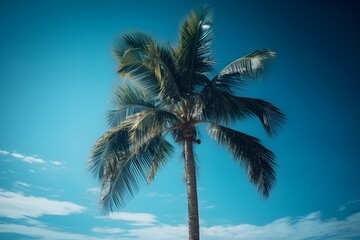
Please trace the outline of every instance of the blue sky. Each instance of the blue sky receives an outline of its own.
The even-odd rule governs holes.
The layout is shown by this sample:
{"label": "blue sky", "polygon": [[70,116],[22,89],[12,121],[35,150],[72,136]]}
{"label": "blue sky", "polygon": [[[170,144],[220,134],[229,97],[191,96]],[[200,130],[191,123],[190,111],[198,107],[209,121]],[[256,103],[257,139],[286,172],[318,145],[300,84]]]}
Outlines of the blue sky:
{"label": "blue sky", "polygon": [[[0,0],[0,239],[120,239],[187,239],[187,210],[182,162],[179,151],[159,173],[152,184],[144,185],[128,205],[109,215],[101,215],[97,205],[99,185],[86,170],[86,161],[93,143],[107,128],[105,113],[109,108],[114,86],[120,82],[115,71],[116,63],[111,52],[113,41],[119,34],[139,30],[152,34],[162,41],[176,42],[178,27],[182,19],[191,9],[200,5],[202,1],[81,1]],[[358,5],[353,1],[236,1],[213,1],[215,11],[214,40],[214,53],[217,71],[237,58],[260,48],[270,48],[278,52],[278,56],[271,64],[263,79],[248,84],[243,96],[258,97],[272,102],[286,113],[288,120],[283,130],[273,138],[267,137],[256,119],[236,124],[237,128],[260,138],[266,146],[275,152],[277,159],[277,182],[269,199],[263,199],[245,177],[244,171],[234,163],[226,151],[207,138],[205,133],[201,134],[202,144],[196,147],[200,168],[198,179],[202,240],[259,239],[360,239],[360,159],[358,154],[360,129],[359,94],[360,18]]]}

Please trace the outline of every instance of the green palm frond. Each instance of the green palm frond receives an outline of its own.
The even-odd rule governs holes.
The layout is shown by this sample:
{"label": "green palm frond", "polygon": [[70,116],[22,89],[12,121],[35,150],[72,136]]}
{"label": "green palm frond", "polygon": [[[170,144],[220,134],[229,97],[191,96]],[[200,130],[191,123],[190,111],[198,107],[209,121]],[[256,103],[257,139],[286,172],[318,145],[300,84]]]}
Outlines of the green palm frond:
{"label": "green palm frond", "polygon": [[101,208],[105,213],[113,210],[113,207],[119,207],[124,206],[127,201],[131,198],[138,189],[140,183],[145,181],[150,173],[155,170],[154,166],[160,167],[171,155],[173,148],[165,139],[159,136],[150,140],[138,147],[135,151],[131,151],[124,154],[115,151],[110,154],[109,158],[105,159],[108,163],[104,169],[104,176],[101,182],[102,183],[100,201]]}
{"label": "green palm frond", "polygon": [[241,111],[237,102],[236,101],[234,96],[225,92],[219,91],[215,89],[208,86],[206,90],[201,92],[197,97],[195,107],[194,109],[196,114],[199,116],[200,120],[211,121],[218,123],[223,123],[227,124],[229,121],[237,119],[245,116]]}
{"label": "green palm frond", "polygon": [[214,124],[209,124],[208,130],[211,137],[217,141],[220,144],[225,146],[233,156],[235,160],[245,167],[250,181],[256,185],[259,191],[263,196],[268,197],[271,189],[275,181],[275,173],[274,169],[275,165],[274,154],[262,145],[260,141],[256,138],[226,127]]}
{"label": "green palm frond", "polygon": [[134,51],[138,52],[139,56],[141,56],[142,51],[149,45],[153,43],[155,40],[149,35],[145,33],[139,32],[132,32],[134,33],[130,33],[122,35],[118,38],[116,39],[113,50],[114,54],[119,60],[120,61],[122,61],[125,54],[126,53],[130,51]]}
{"label": "green palm frond", "polygon": [[262,73],[264,69],[265,63],[276,56],[276,52],[266,49],[262,49],[253,52],[243,57],[236,60],[228,65],[223,69],[219,73],[215,78],[216,81],[222,78],[229,79],[237,79],[242,81],[246,78],[258,78]]}
{"label": "green palm frond", "polygon": [[236,97],[235,100],[239,107],[241,113],[238,119],[242,119],[242,116],[257,116],[265,130],[268,135],[271,136],[275,135],[278,131],[284,125],[286,118],[282,111],[271,103],[260,99],[252,98],[240,97]]}
{"label": "green palm frond", "polygon": [[145,95],[145,92],[140,90],[132,85],[124,83],[124,84],[117,86],[113,99],[112,98],[113,109],[108,112],[107,116],[109,125],[111,126],[115,126],[119,124],[128,116],[139,112],[143,110],[155,108],[155,104],[153,100],[149,99],[149,97]]}
{"label": "green palm frond", "polygon": [[174,148],[165,138],[159,137],[159,144],[158,149],[161,151],[158,151],[156,156],[154,158],[147,175],[147,182],[150,183],[154,178],[159,169],[166,164],[167,160],[170,158],[174,151]]}
{"label": "green palm frond", "polygon": [[179,39],[179,43],[176,48],[177,66],[180,75],[183,82],[183,86],[185,86],[188,92],[192,92],[195,85],[204,85],[202,75],[203,75],[211,71],[214,62],[212,58],[211,45],[213,36],[212,31],[213,20],[212,17],[212,7],[206,7],[199,11],[193,11],[184,21],[180,28]]}
{"label": "green palm frond", "polygon": [[114,152],[123,153],[129,151],[130,144],[128,140],[128,128],[123,125],[119,125],[112,128],[105,133],[97,140],[92,149],[90,157],[87,164],[89,169],[93,175],[98,177],[101,181],[103,179],[105,166],[109,164],[109,161],[112,161],[112,157]]}
{"label": "green palm frond", "polygon": [[270,136],[274,136],[283,125],[285,121],[285,116],[280,109],[275,106],[271,103],[260,99],[242,97],[238,97],[225,92],[219,91],[214,87],[209,87],[199,95],[196,100],[196,112],[202,116],[202,120],[210,120],[219,123],[223,122],[226,124],[232,120],[242,120],[246,118],[256,116],[260,121],[266,132]]}
{"label": "green palm frond", "polygon": [[129,133],[129,137],[132,142],[137,144],[141,144],[156,136],[161,134],[166,131],[169,131],[171,127],[175,125],[179,121],[177,116],[170,112],[164,110],[158,109],[149,109],[130,116],[130,118],[126,120],[129,124],[130,129]]}
{"label": "green palm frond", "polygon": [[181,96],[181,85],[177,78],[178,78],[175,63],[174,54],[174,50],[167,44],[163,44],[161,45],[155,42],[147,46],[145,53],[144,64],[153,74],[156,77],[160,91],[160,97],[163,99],[169,99],[176,102],[180,100]]}

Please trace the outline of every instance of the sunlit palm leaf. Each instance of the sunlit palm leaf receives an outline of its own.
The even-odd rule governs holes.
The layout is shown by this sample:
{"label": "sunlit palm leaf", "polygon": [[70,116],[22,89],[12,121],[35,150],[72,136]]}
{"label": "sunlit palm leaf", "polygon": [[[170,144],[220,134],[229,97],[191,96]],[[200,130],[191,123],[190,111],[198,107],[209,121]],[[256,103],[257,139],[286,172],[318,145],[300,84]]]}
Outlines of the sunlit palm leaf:
{"label": "sunlit palm leaf", "polygon": [[150,110],[143,111],[133,116],[129,121],[131,122],[129,136],[132,142],[140,145],[145,142],[154,137],[163,133],[168,130],[179,121],[176,115],[170,112],[164,110],[158,109],[154,109]]}
{"label": "sunlit palm leaf", "polygon": [[109,125],[112,126],[116,126],[128,116],[139,112],[148,109],[152,109],[156,106],[153,100],[149,100],[144,91],[140,91],[135,87],[129,84],[122,84],[116,88],[114,97],[112,98],[113,109],[108,112],[107,116]]}
{"label": "sunlit palm leaf", "polygon": [[275,181],[275,173],[274,169],[275,165],[274,154],[262,145],[260,141],[256,138],[234,130],[215,124],[210,124],[208,129],[210,136],[220,144],[225,146],[233,156],[235,160],[245,167],[250,181],[254,183],[263,195],[267,198]]}
{"label": "sunlit palm leaf", "polygon": [[275,57],[276,53],[273,51],[266,49],[261,49],[263,50],[258,50],[254,52],[236,60],[228,65],[223,69],[220,72],[215,79],[226,78],[235,78],[240,79],[238,78],[243,78],[242,80],[247,77],[253,78],[257,78],[263,73],[264,67],[265,62]]}
{"label": "sunlit palm leaf", "polygon": [[183,84],[189,92],[193,91],[194,86],[199,85],[204,85],[202,76],[212,70],[213,61],[211,53],[212,31],[212,26],[213,22],[212,17],[212,10],[209,6],[200,11],[193,11],[184,21],[180,28],[179,39],[179,43],[176,49],[177,64]]}

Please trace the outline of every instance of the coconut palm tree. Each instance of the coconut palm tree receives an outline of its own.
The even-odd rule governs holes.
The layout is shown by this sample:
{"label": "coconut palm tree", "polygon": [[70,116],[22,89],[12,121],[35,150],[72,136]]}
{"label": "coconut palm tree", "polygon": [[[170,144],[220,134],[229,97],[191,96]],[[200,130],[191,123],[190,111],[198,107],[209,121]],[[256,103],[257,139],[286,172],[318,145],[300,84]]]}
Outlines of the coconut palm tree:
{"label": "coconut palm tree", "polygon": [[113,108],[108,114],[110,129],[101,136],[94,145],[88,164],[90,170],[101,181],[100,206],[104,212],[113,211],[114,207],[122,207],[134,194],[143,181],[151,181],[159,170],[171,158],[174,148],[170,141],[178,143],[182,148],[187,190],[189,239],[194,240],[199,239],[199,224],[196,169],[194,154],[194,145],[202,143],[197,137],[200,124],[207,124],[207,130],[211,138],[228,149],[238,164],[244,167],[249,178],[263,196],[268,196],[275,180],[275,163],[274,154],[263,145],[259,139],[230,128],[229,123],[251,117],[257,117],[269,136],[274,135],[284,122],[285,116],[279,109],[269,102],[259,99],[238,96],[239,92],[247,81],[258,78],[263,71],[265,63],[275,56],[275,52],[267,49],[258,50],[236,60],[229,64],[216,75],[210,76],[213,70],[214,63],[211,50],[213,21],[211,7],[205,7],[199,10],[192,11],[184,20],[180,27],[178,44],[174,46],[164,43],[160,43],[145,33],[136,32],[122,35],[115,43],[114,52],[118,60],[118,73],[123,80],[116,88],[113,101]]}

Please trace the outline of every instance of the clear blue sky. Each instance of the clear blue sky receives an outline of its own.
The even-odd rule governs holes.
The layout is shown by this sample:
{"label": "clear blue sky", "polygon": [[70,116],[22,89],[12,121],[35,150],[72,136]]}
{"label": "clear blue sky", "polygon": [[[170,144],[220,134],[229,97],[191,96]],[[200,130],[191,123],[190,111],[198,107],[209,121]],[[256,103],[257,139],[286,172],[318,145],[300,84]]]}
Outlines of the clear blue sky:
{"label": "clear blue sky", "polygon": [[[133,200],[125,207],[108,216],[101,216],[97,205],[99,185],[86,170],[86,161],[93,143],[107,128],[105,116],[114,87],[119,81],[115,71],[116,62],[110,51],[115,37],[122,33],[139,30],[149,33],[164,41],[175,43],[179,24],[184,16],[204,1],[124,1],[16,0],[10,1],[0,0],[0,239],[106,239],[150,239],[187,240],[187,210],[182,160],[179,153],[161,170],[152,184],[143,186]],[[256,239],[360,239],[360,159],[359,155],[360,89],[360,10],[355,0],[335,1],[215,1],[214,52],[218,70],[237,58],[260,48],[270,48],[278,52],[278,56],[273,62],[262,80],[251,82],[242,94],[271,101],[287,114],[287,123],[277,136],[268,139],[256,119],[237,124],[238,129],[261,138],[264,144],[276,153],[277,160],[277,182],[269,199],[263,199],[245,177],[244,171],[233,162],[229,154],[202,134],[202,143],[196,149],[200,165],[198,178],[202,240]]]}

